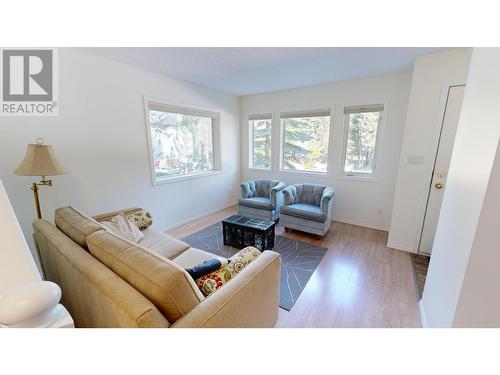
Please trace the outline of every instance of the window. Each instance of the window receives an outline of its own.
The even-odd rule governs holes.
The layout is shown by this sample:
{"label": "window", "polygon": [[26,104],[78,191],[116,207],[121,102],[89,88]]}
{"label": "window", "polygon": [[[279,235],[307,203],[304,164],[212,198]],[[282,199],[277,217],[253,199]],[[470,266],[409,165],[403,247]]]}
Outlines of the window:
{"label": "window", "polygon": [[322,111],[313,111],[297,113],[289,113],[281,114],[281,122],[283,138],[282,141],[282,169],[295,171],[325,173],[327,172],[328,151],[330,122],[330,110],[324,110]]}
{"label": "window", "polygon": [[271,169],[272,157],[272,117],[271,113],[266,115],[253,115],[249,116],[250,140],[250,168],[267,169]]}
{"label": "window", "polygon": [[349,107],[344,109],[347,132],[347,138],[345,142],[343,169],[345,175],[352,176],[364,176],[368,177],[374,174],[376,167],[376,146],[379,130],[379,125],[382,118],[383,106],[379,105],[378,106],[360,107]]}
{"label": "window", "polygon": [[165,182],[170,180],[210,173],[219,169],[218,131],[218,113],[196,109],[175,106],[153,102],[148,102],[146,106],[148,131],[149,135],[153,180],[154,184]]}

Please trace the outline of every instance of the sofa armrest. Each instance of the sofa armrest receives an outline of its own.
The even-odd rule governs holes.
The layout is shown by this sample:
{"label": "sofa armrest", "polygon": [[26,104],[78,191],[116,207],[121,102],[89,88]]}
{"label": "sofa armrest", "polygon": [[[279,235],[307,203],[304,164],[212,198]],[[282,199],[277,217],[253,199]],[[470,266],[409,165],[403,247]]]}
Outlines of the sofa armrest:
{"label": "sofa armrest", "polygon": [[281,259],[279,254],[272,251],[264,251],[259,257],[248,265],[236,276],[221,288],[208,297],[192,310],[174,323],[173,328],[194,328],[209,327],[213,328],[262,327],[274,327],[278,319]]}
{"label": "sofa armrest", "polygon": [[123,214],[127,215],[134,212],[141,211],[144,209],[137,207],[133,207],[121,210],[106,213],[94,216],[93,218],[98,222],[103,221],[108,221],[110,220],[117,215],[121,214],[119,213],[125,213]]}
{"label": "sofa armrest", "polygon": [[320,207],[323,212],[327,213],[330,200],[335,196],[335,191],[333,188],[329,187],[328,187],[324,189],[320,204]]}
{"label": "sofa armrest", "polygon": [[241,198],[249,198],[252,196],[250,186],[250,181],[245,181],[240,184],[241,192]]}

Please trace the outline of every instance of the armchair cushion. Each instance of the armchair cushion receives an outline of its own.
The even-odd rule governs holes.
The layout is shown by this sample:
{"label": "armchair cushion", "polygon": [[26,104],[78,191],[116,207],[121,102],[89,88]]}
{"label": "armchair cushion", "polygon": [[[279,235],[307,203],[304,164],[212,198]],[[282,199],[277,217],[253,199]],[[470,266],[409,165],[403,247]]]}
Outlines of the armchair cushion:
{"label": "armchair cushion", "polygon": [[272,211],[274,208],[269,198],[259,197],[254,197],[250,198],[241,198],[237,201],[240,205],[259,209],[270,210]]}
{"label": "armchair cushion", "polygon": [[285,187],[285,185],[283,182],[276,180],[252,180],[241,183],[242,198],[247,198],[258,197],[271,198],[271,191],[278,191]]}
{"label": "armchair cushion", "polygon": [[289,205],[293,204],[300,203],[316,206],[321,206],[323,200],[331,199],[335,195],[335,191],[331,188],[323,185],[309,184],[295,184],[287,187],[283,190],[284,196],[284,201],[285,205]]}
{"label": "armchair cushion", "polygon": [[325,222],[326,220],[327,214],[321,210],[319,206],[301,203],[294,204],[282,207],[281,212],[283,214],[302,218],[319,222]]}

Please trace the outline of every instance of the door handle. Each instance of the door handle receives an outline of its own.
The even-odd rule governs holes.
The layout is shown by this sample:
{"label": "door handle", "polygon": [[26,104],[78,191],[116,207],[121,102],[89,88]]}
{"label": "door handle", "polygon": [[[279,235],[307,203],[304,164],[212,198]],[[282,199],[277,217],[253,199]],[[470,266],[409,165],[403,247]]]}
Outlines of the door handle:
{"label": "door handle", "polygon": [[441,183],[436,183],[435,186],[435,188],[440,189],[442,189],[443,188],[443,184]]}

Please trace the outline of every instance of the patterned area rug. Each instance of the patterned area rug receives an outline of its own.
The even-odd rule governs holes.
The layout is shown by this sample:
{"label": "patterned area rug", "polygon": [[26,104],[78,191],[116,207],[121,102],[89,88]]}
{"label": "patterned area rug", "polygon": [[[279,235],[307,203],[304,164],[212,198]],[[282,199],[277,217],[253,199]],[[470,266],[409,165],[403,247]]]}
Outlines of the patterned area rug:
{"label": "patterned area rug", "polygon": [[[328,248],[320,247],[296,240],[277,235],[276,234],[274,251],[280,254],[282,258],[281,275],[280,300],[280,307],[290,311],[293,306],[326,252]],[[220,222],[182,239],[192,246],[212,253],[221,256],[228,258],[236,253],[241,249],[223,245],[222,226]]]}

